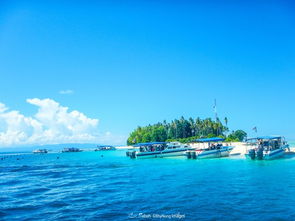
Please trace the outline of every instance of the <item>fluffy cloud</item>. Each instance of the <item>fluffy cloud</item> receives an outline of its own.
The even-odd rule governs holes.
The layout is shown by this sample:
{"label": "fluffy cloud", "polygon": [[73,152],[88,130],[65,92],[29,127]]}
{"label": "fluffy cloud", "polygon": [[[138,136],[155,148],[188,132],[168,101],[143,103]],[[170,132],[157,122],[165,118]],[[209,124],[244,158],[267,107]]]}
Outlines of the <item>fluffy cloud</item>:
{"label": "fluffy cloud", "polygon": [[70,111],[68,107],[61,106],[59,103],[51,99],[41,99],[36,98],[32,99],[27,99],[27,102],[37,107],[38,109],[35,115],[31,116],[25,116],[18,111],[8,109],[4,104],[0,103],[0,146],[10,146],[42,144],[71,143],[79,142],[84,143],[95,142],[99,142],[104,140],[111,136],[109,133],[101,134],[98,131],[98,119],[93,119],[86,116],[82,113],[76,110]]}

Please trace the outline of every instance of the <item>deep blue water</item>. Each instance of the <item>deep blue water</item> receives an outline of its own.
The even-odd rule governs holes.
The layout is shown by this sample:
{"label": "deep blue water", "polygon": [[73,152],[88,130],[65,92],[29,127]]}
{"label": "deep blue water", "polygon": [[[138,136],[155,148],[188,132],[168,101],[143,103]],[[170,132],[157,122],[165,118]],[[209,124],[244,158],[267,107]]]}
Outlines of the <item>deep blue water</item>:
{"label": "deep blue water", "polygon": [[[241,157],[205,160],[188,160],[184,158],[146,159],[131,160],[125,156],[125,151],[62,153],[39,155],[28,154],[16,155],[8,155],[0,161],[0,217],[4,220],[126,220],[149,220],[151,216],[157,216],[154,220],[293,220],[295,216],[295,158],[290,156],[284,159],[269,161],[249,161]],[[172,219],[172,215],[177,216]]]}

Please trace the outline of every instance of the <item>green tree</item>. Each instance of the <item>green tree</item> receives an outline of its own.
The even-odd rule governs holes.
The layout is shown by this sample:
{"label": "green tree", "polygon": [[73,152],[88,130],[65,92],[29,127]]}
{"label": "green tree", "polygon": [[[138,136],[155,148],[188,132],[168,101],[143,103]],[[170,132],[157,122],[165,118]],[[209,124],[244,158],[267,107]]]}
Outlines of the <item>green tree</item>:
{"label": "green tree", "polygon": [[244,140],[247,137],[247,133],[245,131],[241,130],[236,130],[238,131],[232,131],[232,133],[228,135],[227,139],[225,140],[228,141],[240,141],[240,142]]}
{"label": "green tree", "polygon": [[[138,127],[133,131],[130,134],[127,140],[128,145],[144,142],[167,141],[173,141],[177,140],[183,142],[188,142],[201,137],[212,137],[216,136],[225,137],[225,132],[229,131],[228,130],[227,125],[227,120],[225,120],[226,124],[224,126],[219,119],[213,120],[211,118],[201,119],[199,117],[194,120],[192,118],[186,119],[182,116],[180,119],[176,119],[170,122],[165,121],[143,127]],[[247,135],[243,130],[237,130],[232,132],[227,138],[227,140],[234,141],[240,141],[244,139]]]}

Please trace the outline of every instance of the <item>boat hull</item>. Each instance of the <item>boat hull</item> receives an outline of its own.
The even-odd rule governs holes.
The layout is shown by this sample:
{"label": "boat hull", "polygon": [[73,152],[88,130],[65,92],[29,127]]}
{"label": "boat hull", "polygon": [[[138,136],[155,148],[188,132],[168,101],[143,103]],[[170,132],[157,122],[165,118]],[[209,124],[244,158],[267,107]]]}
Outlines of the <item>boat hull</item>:
{"label": "boat hull", "polygon": [[207,151],[203,151],[198,154],[197,153],[197,158],[200,159],[213,158],[228,157],[230,153],[233,148],[234,147],[225,147],[221,149]]}
{"label": "boat hull", "polygon": [[136,152],[134,157],[132,158],[138,158],[142,159],[147,158],[157,158],[172,157],[185,156],[187,151],[192,149],[184,148],[181,148],[177,149],[171,149],[161,151],[147,152]]}
{"label": "boat hull", "polygon": [[216,158],[227,157],[229,156],[231,151],[232,151],[233,147],[229,146],[219,149],[209,150],[199,150],[191,152],[189,153],[191,154],[187,154],[187,157],[190,159],[199,159]]}
{"label": "boat hull", "polygon": [[[285,148],[281,148],[276,150],[275,150],[268,153],[264,153],[263,156],[264,157],[260,160],[271,160],[283,157],[285,153]],[[253,159],[250,154],[249,153],[245,154],[245,155],[247,159],[252,159],[252,160],[256,159],[258,158],[255,158]]]}

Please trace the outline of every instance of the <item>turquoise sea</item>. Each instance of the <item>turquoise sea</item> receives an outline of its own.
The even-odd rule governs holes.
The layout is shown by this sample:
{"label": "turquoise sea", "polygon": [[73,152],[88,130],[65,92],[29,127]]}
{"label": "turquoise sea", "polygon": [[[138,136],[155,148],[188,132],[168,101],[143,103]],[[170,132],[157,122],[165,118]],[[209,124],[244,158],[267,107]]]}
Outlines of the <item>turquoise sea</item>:
{"label": "turquoise sea", "polygon": [[125,151],[110,151],[105,152],[55,153],[40,155],[27,153],[14,155],[1,154],[0,159],[0,216],[2,220],[294,220],[295,214],[295,157],[291,155],[283,159],[270,161],[249,161],[240,156],[220,159],[194,160],[188,160],[184,158],[148,159],[131,160],[125,156]]}

